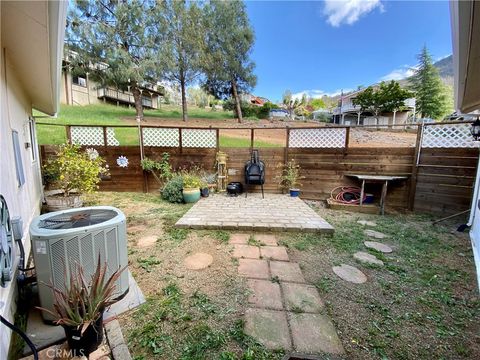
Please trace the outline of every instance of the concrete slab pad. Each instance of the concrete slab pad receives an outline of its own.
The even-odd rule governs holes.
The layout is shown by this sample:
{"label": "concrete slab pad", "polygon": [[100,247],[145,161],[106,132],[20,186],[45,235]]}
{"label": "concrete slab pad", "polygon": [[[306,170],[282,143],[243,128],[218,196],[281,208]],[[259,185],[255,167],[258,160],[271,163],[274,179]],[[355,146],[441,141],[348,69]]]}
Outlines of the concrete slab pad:
{"label": "concrete slab pad", "polygon": [[374,227],[378,225],[375,222],[366,220],[358,220],[357,223],[361,224],[361,225]]}
{"label": "concrete slab pad", "polygon": [[288,283],[282,282],[281,286],[287,310],[297,312],[309,312],[316,313],[320,312],[324,308],[324,304],[319,295],[317,289],[313,286],[304,284]]}
{"label": "concrete slab pad", "polygon": [[343,264],[340,265],[342,266],[336,266],[332,267],[333,272],[338,276],[344,280],[350,282],[354,283],[359,284],[363,283],[367,281],[367,278],[365,274],[355,267],[349,265]]}
{"label": "concrete slab pad", "polygon": [[[259,241],[262,245],[269,246],[276,246],[278,245],[277,238],[274,234],[266,234],[256,233],[258,234],[254,234],[254,236],[255,240]],[[272,221],[276,221],[274,220],[272,219]]]}
{"label": "concrete slab pad", "polygon": [[239,259],[238,272],[240,276],[257,279],[269,279],[270,277],[267,260],[247,259]]}
{"label": "concrete slab pad", "polygon": [[141,248],[145,248],[150,247],[155,245],[158,239],[158,236],[154,235],[149,235],[151,236],[147,236],[140,238],[137,242],[137,246]]}
{"label": "concrete slab pad", "polygon": [[271,349],[277,349],[290,350],[292,347],[286,313],[282,311],[248,308],[245,313],[245,326],[244,330],[247,335],[251,336],[268,348]]}
{"label": "concrete slab pad", "polygon": [[[247,244],[250,237],[250,234],[242,233],[233,233],[235,234],[231,234],[229,242],[231,244]],[[220,221],[219,224],[220,225],[221,225]]]}
{"label": "concrete slab pad", "polygon": [[365,241],[364,244],[367,248],[370,248],[383,253],[390,253],[393,251],[391,247],[387,245],[378,242],[370,241]]}
{"label": "concrete slab pad", "polygon": [[279,284],[273,282],[269,280],[260,280],[248,279],[247,284],[248,288],[251,293],[249,296],[248,301],[251,305],[256,307],[263,308],[278,310],[283,310],[283,306],[280,288]]}
{"label": "concrete slab pad", "polygon": [[296,350],[300,352],[314,353],[344,354],[344,350],[334,326],[328,316],[317,314],[301,314],[289,313],[289,320],[292,333],[293,343]]}
{"label": "concrete slab pad", "polygon": [[289,257],[287,253],[286,248],[282,246],[264,246],[260,247],[260,253],[263,258],[271,259],[272,260],[285,261],[289,261]]}
{"label": "concrete slab pad", "polygon": [[250,245],[238,244],[234,244],[234,246],[233,257],[240,258],[244,258],[259,259],[260,257],[260,252],[259,247]]}
{"label": "concrete slab pad", "polygon": [[279,261],[270,261],[270,269],[272,278],[278,278],[278,280],[287,282],[291,282],[306,283],[304,278],[301,270],[298,263],[285,262]]}

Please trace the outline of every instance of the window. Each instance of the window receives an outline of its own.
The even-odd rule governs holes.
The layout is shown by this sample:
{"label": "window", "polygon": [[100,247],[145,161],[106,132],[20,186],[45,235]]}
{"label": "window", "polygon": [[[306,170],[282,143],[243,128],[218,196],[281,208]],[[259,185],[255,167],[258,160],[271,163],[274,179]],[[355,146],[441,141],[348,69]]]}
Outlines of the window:
{"label": "window", "polygon": [[25,182],[25,176],[23,166],[19,136],[17,131],[12,131],[12,136],[14,151],[15,162],[16,168],[17,182],[18,180],[18,187],[21,187]]}
{"label": "window", "polygon": [[87,85],[86,78],[81,76],[73,76],[72,81],[74,85],[82,86],[83,87],[87,87]]}
{"label": "window", "polygon": [[35,122],[33,118],[30,118],[29,121],[28,126],[29,124],[30,145],[32,160],[34,163],[37,159],[38,157],[38,150],[36,136]]}

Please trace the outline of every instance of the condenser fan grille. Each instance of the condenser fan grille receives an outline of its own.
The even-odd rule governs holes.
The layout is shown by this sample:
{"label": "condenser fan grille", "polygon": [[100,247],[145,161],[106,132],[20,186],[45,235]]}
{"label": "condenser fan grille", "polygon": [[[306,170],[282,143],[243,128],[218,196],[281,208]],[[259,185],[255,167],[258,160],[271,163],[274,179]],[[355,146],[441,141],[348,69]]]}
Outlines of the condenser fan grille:
{"label": "condenser fan grille", "polygon": [[81,210],[74,212],[70,212],[66,214],[60,214],[40,221],[39,228],[54,230],[58,230],[78,228],[99,224],[112,219],[118,215],[115,211],[102,209],[100,210],[90,209],[88,210]]}

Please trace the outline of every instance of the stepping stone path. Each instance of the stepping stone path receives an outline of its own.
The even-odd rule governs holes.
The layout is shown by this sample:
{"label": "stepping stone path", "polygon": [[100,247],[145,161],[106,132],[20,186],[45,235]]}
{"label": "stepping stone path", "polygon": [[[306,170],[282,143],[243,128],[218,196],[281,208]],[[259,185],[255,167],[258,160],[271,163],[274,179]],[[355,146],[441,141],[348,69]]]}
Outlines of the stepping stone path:
{"label": "stepping stone path", "polygon": [[371,254],[364,252],[356,252],[353,256],[354,258],[363,263],[371,264],[376,265],[382,266],[384,265],[383,261],[379,260],[378,258]]}
{"label": "stepping stone path", "polygon": [[365,283],[367,280],[367,278],[365,274],[355,267],[349,265],[343,264],[340,265],[342,266],[334,266],[332,269],[336,275],[343,279],[343,280],[357,284]]}
{"label": "stepping stone path", "polygon": [[378,225],[374,222],[366,220],[358,220],[357,223],[361,224],[361,225],[374,227]]}
{"label": "stepping stone path", "polygon": [[148,236],[140,238],[137,243],[137,246],[141,248],[151,247],[151,246],[155,245],[158,239],[158,236],[154,235],[150,235],[152,236]]}
{"label": "stepping stone path", "polygon": [[211,265],[213,261],[213,257],[211,255],[204,253],[196,253],[184,259],[184,264],[187,269],[192,270],[201,270],[206,268]]}
{"label": "stepping stone path", "polygon": [[329,317],[321,313],[324,309],[324,304],[315,287],[306,283],[298,263],[290,262],[286,249],[277,245],[277,236],[270,234],[254,234],[254,238],[261,246],[249,245],[250,234],[238,234],[231,235],[230,242],[234,247],[233,256],[239,259],[238,272],[240,276],[247,278],[247,285],[250,292],[248,299],[249,307],[245,313],[245,333],[253,337],[270,349],[279,349],[314,354],[344,354],[344,350],[336,332],[335,328]]}
{"label": "stepping stone path", "polygon": [[384,253],[390,253],[393,251],[391,247],[382,243],[371,241],[365,241],[364,244],[367,248],[370,248],[378,251]]}
{"label": "stepping stone path", "polygon": [[372,237],[378,239],[382,239],[386,238],[386,235],[380,232],[368,229],[366,230],[364,230],[364,234],[370,237]]}

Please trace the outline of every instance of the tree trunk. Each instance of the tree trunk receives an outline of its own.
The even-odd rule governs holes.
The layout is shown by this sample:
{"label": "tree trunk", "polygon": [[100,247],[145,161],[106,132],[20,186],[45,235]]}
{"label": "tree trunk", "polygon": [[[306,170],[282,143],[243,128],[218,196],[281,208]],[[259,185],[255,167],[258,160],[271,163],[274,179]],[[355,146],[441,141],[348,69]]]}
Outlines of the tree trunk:
{"label": "tree trunk", "polygon": [[182,113],[183,121],[186,122],[188,118],[187,111],[186,88],[185,90],[186,83],[185,85],[185,78],[182,73],[182,75],[180,77],[181,97],[182,97],[181,102],[182,100]]}
{"label": "tree trunk", "polygon": [[243,119],[242,114],[240,99],[237,90],[237,85],[235,80],[232,80],[232,93],[235,101],[237,117],[238,117],[238,122],[241,123]]}
{"label": "tree trunk", "polygon": [[136,112],[136,118],[139,122],[144,120],[144,114],[143,109],[141,92],[137,85],[133,85],[131,88],[132,94],[133,94]]}

